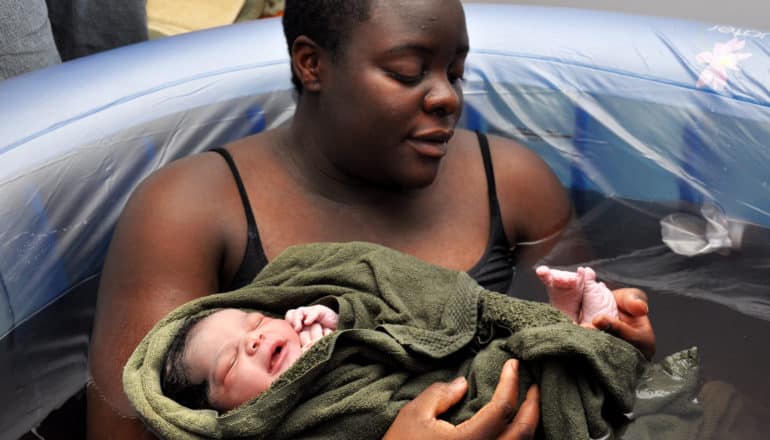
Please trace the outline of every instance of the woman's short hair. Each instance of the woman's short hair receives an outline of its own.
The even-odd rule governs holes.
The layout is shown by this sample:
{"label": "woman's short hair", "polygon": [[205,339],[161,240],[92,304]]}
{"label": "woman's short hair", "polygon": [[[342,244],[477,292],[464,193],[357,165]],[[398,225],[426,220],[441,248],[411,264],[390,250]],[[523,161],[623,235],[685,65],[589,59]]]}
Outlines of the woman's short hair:
{"label": "woman's short hair", "polygon": [[[345,45],[349,40],[353,27],[369,19],[372,0],[286,0],[283,18],[283,27],[290,55],[292,46],[297,37],[305,35],[330,53],[333,61],[337,61],[343,54]],[[292,68],[292,81],[297,91],[301,93],[302,85]]]}

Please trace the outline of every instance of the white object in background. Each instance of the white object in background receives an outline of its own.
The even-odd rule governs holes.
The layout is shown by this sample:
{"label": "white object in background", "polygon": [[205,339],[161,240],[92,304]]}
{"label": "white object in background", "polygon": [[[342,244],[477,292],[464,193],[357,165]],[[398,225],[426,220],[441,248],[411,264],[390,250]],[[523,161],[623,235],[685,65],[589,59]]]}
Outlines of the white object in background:
{"label": "white object in background", "polygon": [[734,221],[725,216],[724,212],[717,204],[707,203],[701,207],[701,217],[687,213],[673,213],[660,220],[662,240],[672,251],[680,255],[689,256],[701,255],[716,252],[725,255],[729,254],[730,250],[740,248],[745,224]]}

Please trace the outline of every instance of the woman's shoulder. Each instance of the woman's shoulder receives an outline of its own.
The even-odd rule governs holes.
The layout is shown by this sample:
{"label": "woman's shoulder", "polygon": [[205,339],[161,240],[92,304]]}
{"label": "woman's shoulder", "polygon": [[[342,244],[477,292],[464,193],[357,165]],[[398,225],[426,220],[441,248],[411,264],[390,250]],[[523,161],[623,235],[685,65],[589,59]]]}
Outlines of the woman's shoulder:
{"label": "woman's shoulder", "polygon": [[[528,147],[512,139],[496,135],[487,134],[487,138],[495,175],[497,181],[504,186],[511,186],[517,181],[524,181],[535,182],[542,185],[551,185],[558,182],[550,168],[543,159]],[[480,154],[479,141],[477,133],[458,128],[456,135],[460,149],[468,153],[477,154],[481,158]]]}
{"label": "woman's shoulder", "polygon": [[[239,231],[244,221],[243,206],[236,184],[235,176],[224,157],[212,151],[204,151],[174,161],[152,172],[133,192],[121,216],[121,222],[137,228],[146,229],[167,228],[171,225],[184,225],[185,229],[215,239],[220,239],[224,235],[238,235],[234,231]],[[246,138],[223,147],[229,152],[238,168],[247,168],[242,164],[251,160],[248,152],[249,148],[258,149],[259,141]]]}
{"label": "woman's shoulder", "polygon": [[132,195],[131,202],[153,205],[159,209],[174,211],[202,200],[212,198],[223,184],[228,176],[228,170],[225,162],[219,155],[212,152],[203,152],[176,160],[153,172],[138,186]]}
{"label": "woman's shoulder", "polygon": [[[513,139],[493,134],[484,134],[488,142],[490,149],[495,159],[504,160],[526,161],[526,163],[540,163],[546,166],[544,162],[533,152],[529,148]],[[472,150],[479,151],[479,136],[476,132],[465,129],[455,129],[455,138],[457,146],[463,150]]]}
{"label": "woman's shoulder", "polygon": [[[487,135],[494,173],[496,190],[501,212],[509,239],[516,241],[537,239],[562,227],[569,217],[571,212],[570,204],[563,186],[556,175],[546,162],[531,149],[515,140],[495,135]],[[469,135],[476,137],[474,133],[463,130],[463,136],[466,144],[470,143],[470,138],[465,138]],[[478,150],[478,140],[474,145]]]}
{"label": "woman's shoulder", "polygon": [[[178,159],[155,171],[146,178],[135,191],[134,196],[151,203],[155,203],[175,209],[179,209],[190,203],[195,204],[206,199],[210,204],[234,194],[235,182],[235,173],[242,173],[249,170],[242,162],[252,163],[255,159],[251,156],[258,155],[259,147],[265,142],[261,134],[238,140],[221,148],[234,160],[235,170],[231,169],[224,156],[213,151],[205,151]],[[252,155],[251,150],[257,151]]]}

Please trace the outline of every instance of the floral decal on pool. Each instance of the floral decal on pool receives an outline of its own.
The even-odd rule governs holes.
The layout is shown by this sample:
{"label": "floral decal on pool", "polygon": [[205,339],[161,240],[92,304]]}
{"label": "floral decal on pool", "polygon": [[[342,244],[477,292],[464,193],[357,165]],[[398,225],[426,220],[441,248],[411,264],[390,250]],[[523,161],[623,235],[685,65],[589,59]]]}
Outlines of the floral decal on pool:
{"label": "floral decal on pool", "polygon": [[699,87],[708,86],[717,91],[722,91],[726,87],[728,78],[728,70],[739,70],[738,63],[752,56],[749,52],[737,52],[745,47],[745,40],[739,40],[734,38],[725,43],[716,43],[712,51],[705,51],[698,54],[696,58],[699,63],[708,65],[701,73],[696,84]]}

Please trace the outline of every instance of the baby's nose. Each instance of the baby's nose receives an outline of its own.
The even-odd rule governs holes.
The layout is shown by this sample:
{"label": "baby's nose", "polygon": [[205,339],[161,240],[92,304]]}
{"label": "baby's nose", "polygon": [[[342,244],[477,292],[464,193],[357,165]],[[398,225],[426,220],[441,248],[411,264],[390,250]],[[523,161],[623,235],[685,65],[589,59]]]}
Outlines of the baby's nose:
{"label": "baby's nose", "polygon": [[261,343],[262,343],[264,339],[264,335],[261,333],[251,333],[245,342],[246,346],[245,348],[247,353],[251,355],[257,352]]}

